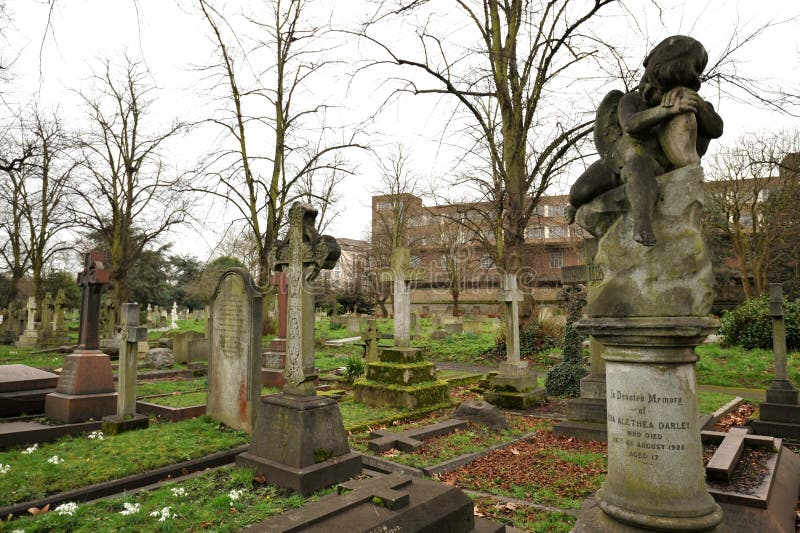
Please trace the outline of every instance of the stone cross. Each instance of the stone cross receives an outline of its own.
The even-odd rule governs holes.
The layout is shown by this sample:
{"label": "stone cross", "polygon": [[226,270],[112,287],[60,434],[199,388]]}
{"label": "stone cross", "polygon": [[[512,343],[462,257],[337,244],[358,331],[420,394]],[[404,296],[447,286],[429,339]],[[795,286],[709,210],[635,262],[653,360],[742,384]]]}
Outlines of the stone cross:
{"label": "stone cross", "polygon": [[54,308],[52,329],[55,333],[65,329],[64,320],[64,307],[65,293],[63,289],[59,289],[54,302]]}
{"label": "stone cross", "polygon": [[393,250],[391,263],[394,286],[393,301],[394,327],[394,345],[400,347],[410,347],[411,327],[411,320],[410,316],[411,308],[409,285],[419,277],[411,267],[410,262],[410,250],[406,247],[400,247]]}
{"label": "stone cross", "polygon": [[104,338],[111,339],[114,337],[116,328],[116,309],[113,301],[110,296],[106,296],[102,301],[105,326]]}
{"label": "stone cross", "polygon": [[123,303],[121,311],[122,328],[120,333],[119,356],[119,368],[117,410],[117,417],[134,416],[136,407],[136,387],[138,343],[147,340],[147,328],[139,326],[139,303]]}
{"label": "stone cross", "polygon": [[717,449],[706,465],[706,471],[709,478],[730,481],[734,470],[744,450],[746,444],[752,447],[763,448],[775,452],[780,445],[773,437],[768,436],[750,435],[751,428],[731,428],[729,432],[701,431],[701,437],[704,442],[720,441]]}
{"label": "stone cross", "polygon": [[500,292],[499,301],[505,306],[506,328],[506,340],[507,362],[513,363],[517,363],[521,362],[520,353],[519,320],[518,307],[519,302],[523,301],[523,296],[517,287],[516,275],[512,273],[506,273],[503,277],[503,284]]}
{"label": "stone cross", "polygon": [[108,271],[104,269],[103,263],[105,258],[103,252],[97,250],[84,254],[84,270],[77,277],[78,285],[82,287],[82,301],[80,313],[79,346],[77,350],[97,350],[99,346],[99,327],[100,301],[103,288],[109,281],[110,277]]}
{"label": "stone cross", "polygon": [[275,250],[274,269],[279,272],[286,272],[288,286],[287,309],[287,340],[284,393],[311,396],[316,394],[314,383],[317,377],[314,361],[314,296],[313,283],[321,269],[333,269],[340,255],[339,245],[333,237],[318,234],[315,228],[317,210],[305,203],[295,202],[289,210],[289,223],[288,240],[278,243]]}
{"label": "stone cross", "polygon": [[775,283],[769,284],[769,308],[773,329],[773,348],[775,364],[775,381],[788,381],[787,360],[786,334],[784,320],[782,287],[781,284]]}
{"label": "stone cross", "polygon": [[42,304],[41,325],[40,329],[44,332],[51,331],[52,329],[52,314],[51,310],[53,305],[53,299],[51,293],[47,292],[43,300]]}
{"label": "stone cross", "polygon": [[365,319],[365,326],[361,334],[363,340],[365,344],[365,354],[367,362],[373,362],[378,361],[379,350],[378,343],[381,336],[377,326],[377,322],[375,318]]}
{"label": "stone cross", "polygon": [[178,320],[177,304],[174,300],[173,305],[171,311],[170,317],[171,321],[170,326],[169,324],[170,329],[177,329],[178,327],[176,323],[176,320]]}
{"label": "stone cross", "polygon": [[27,317],[26,330],[30,332],[35,331],[35,313],[37,308],[36,303],[35,297],[31,296],[28,298],[27,309]]}

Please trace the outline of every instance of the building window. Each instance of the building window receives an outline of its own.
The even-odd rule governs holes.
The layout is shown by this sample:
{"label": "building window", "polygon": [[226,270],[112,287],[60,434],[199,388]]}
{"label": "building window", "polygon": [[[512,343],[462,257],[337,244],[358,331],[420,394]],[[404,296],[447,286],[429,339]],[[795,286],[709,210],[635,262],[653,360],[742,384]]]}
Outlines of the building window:
{"label": "building window", "polygon": [[566,238],[568,235],[568,228],[565,226],[553,226],[547,228],[547,232],[548,238]]}
{"label": "building window", "polygon": [[392,206],[391,202],[387,201],[381,201],[377,202],[377,209],[380,210],[389,210],[393,207]]}
{"label": "building window", "polygon": [[547,205],[547,216],[552,217],[563,217],[565,212],[565,205]]}
{"label": "building window", "polygon": [[553,268],[559,268],[563,267],[563,250],[559,249],[549,251],[550,267]]}
{"label": "building window", "polygon": [[443,270],[447,270],[448,268],[448,256],[446,255],[442,255],[441,258],[441,269]]}
{"label": "building window", "polygon": [[419,256],[413,255],[410,259],[410,265],[412,268],[416,268],[420,266],[421,264],[421,259]]}
{"label": "building window", "polygon": [[481,268],[485,270],[489,270],[495,268],[495,264],[492,258],[489,254],[484,254],[481,259],[481,263],[480,261]]}
{"label": "building window", "polygon": [[525,230],[525,239],[540,239],[544,238],[544,228],[540,227],[527,227]]}

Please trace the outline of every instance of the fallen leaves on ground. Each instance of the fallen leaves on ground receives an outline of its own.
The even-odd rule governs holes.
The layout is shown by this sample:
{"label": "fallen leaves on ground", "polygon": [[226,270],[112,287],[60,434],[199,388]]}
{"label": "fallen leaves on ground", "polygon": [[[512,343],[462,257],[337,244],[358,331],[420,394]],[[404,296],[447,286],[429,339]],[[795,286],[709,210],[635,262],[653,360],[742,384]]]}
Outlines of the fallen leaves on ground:
{"label": "fallen leaves on ground", "polygon": [[715,431],[725,432],[729,431],[731,427],[743,427],[749,418],[750,419],[757,410],[757,406],[750,403],[743,403],[734,411],[725,416],[718,421],[714,428]]}

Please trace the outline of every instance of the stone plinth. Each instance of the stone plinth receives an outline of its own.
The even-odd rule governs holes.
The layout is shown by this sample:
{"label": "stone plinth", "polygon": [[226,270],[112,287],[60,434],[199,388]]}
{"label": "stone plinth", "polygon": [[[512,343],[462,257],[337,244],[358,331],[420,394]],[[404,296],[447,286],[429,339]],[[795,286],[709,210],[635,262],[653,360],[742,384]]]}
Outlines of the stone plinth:
{"label": "stone plinth", "polygon": [[697,356],[693,349],[718,327],[714,320],[698,317],[641,317],[637,318],[589,318],[576,323],[576,329],[595,336],[605,346],[608,434],[608,478],[595,496],[602,513],[582,514],[575,531],[627,531],[617,526],[624,524],[651,530],[670,531],[700,531],[714,529],[722,519],[722,512],[708,492],[705,484],[696,395],[695,366]]}
{"label": "stone plinth", "polygon": [[502,408],[526,410],[533,406],[546,400],[546,394],[544,388],[537,388],[537,374],[530,369],[527,361],[506,361],[499,364],[499,373],[491,377],[490,382],[491,390],[484,393],[484,399],[488,402]]}
{"label": "stone plinth", "polygon": [[106,416],[116,414],[117,398],[109,356],[97,350],[87,350],[67,355],[55,393],[48,394],[45,401],[45,415],[52,420],[67,423],[72,423],[95,419],[99,420]]}
{"label": "stone plinth", "polygon": [[556,435],[572,436],[588,440],[607,441],[607,431],[606,386],[605,363],[602,358],[602,345],[594,338],[590,336],[590,373],[580,381],[580,397],[567,401],[567,420],[555,425],[553,431]]}
{"label": "stone plinth", "polygon": [[44,409],[46,395],[54,391],[58,381],[58,375],[38,369],[19,364],[0,366],[0,416],[17,416],[23,414],[42,413]]}
{"label": "stone plinth", "polygon": [[350,451],[342,418],[336,400],[315,396],[296,396],[282,393],[265,397],[257,410],[253,435],[249,451],[238,455],[236,461],[237,466],[255,469],[257,473],[264,475],[268,483],[294,490],[308,496],[315,491],[342,482],[361,473],[361,456]]}
{"label": "stone plinth", "polygon": [[379,361],[367,363],[366,376],[356,381],[353,387],[356,401],[367,405],[402,407],[414,410],[447,401],[449,391],[447,383],[436,379],[434,363],[424,361],[420,348],[406,347],[382,348]]}

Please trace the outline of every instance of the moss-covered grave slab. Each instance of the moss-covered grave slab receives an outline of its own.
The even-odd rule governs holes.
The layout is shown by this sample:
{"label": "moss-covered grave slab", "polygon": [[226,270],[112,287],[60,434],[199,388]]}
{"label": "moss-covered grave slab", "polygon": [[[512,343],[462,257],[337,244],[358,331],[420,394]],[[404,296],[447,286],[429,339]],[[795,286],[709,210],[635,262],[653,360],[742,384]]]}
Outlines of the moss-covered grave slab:
{"label": "moss-covered grave slab", "polygon": [[354,391],[355,401],[373,406],[388,406],[404,408],[414,410],[445,402],[449,395],[449,387],[446,381],[433,381],[410,385],[389,384],[365,379],[359,379],[354,384]]}
{"label": "moss-covered grave slab", "polygon": [[511,391],[488,391],[484,393],[484,399],[488,402],[494,405],[502,408],[511,409],[526,410],[541,402],[545,401],[545,393],[544,389],[537,389],[532,391],[519,392]]}
{"label": "moss-covered grave slab", "polygon": [[396,363],[374,362],[367,364],[366,375],[367,380],[381,382],[406,385],[432,381],[436,381],[436,372],[434,363],[424,362],[406,363]]}

